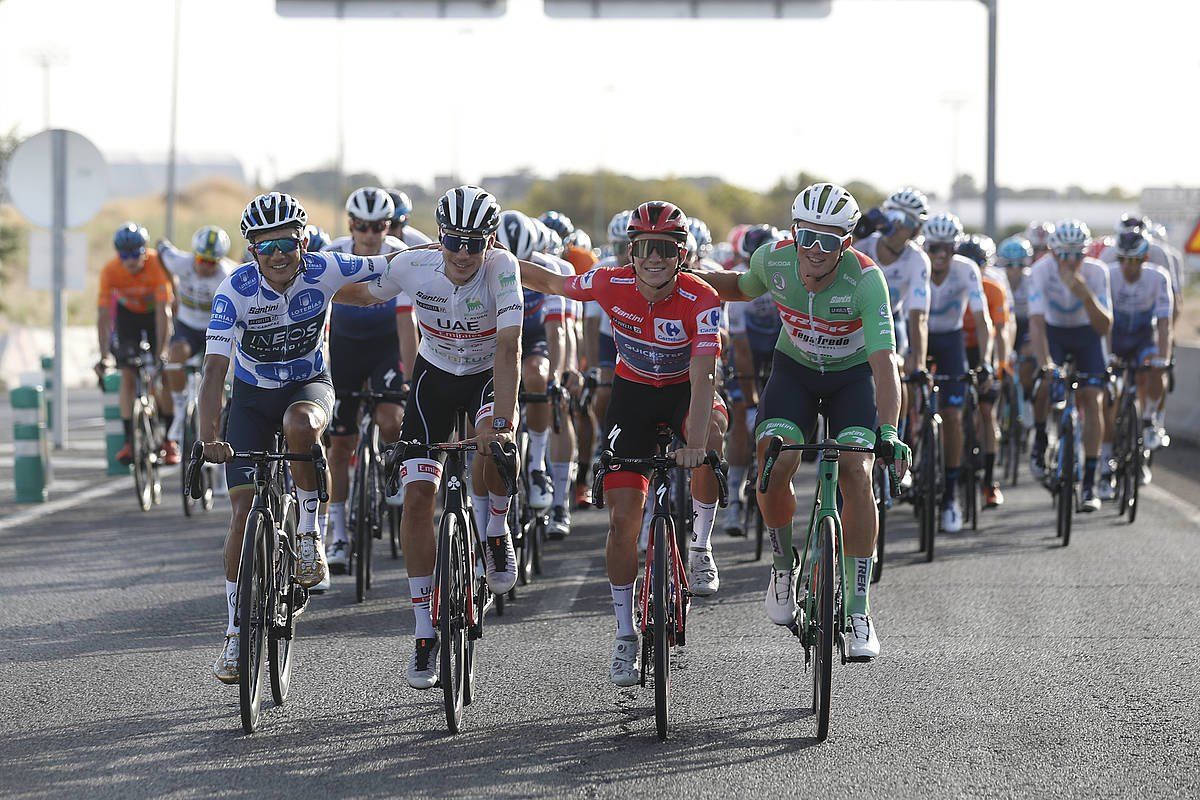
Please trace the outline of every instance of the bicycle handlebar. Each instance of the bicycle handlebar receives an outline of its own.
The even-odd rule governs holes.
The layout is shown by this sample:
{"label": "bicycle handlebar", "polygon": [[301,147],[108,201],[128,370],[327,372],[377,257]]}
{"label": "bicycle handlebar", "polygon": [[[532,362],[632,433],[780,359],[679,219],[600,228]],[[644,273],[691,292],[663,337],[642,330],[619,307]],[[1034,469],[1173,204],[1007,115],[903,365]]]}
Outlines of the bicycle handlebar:
{"label": "bicycle handlebar", "polygon": [[[399,488],[397,479],[399,468],[404,458],[410,450],[419,450],[429,452],[457,452],[478,451],[479,447],[476,441],[464,441],[437,443],[427,443],[416,440],[400,440],[384,448],[384,460],[386,479],[388,490],[394,494]],[[516,444],[509,442],[503,444],[494,440],[489,443],[490,455],[504,484],[509,497],[516,496],[518,471]]]}
{"label": "bicycle handlebar", "polygon": [[[313,464],[317,487],[318,498],[320,502],[328,502],[327,465],[323,445],[314,442],[308,454],[298,453],[253,450],[247,451],[234,451],[234,459],[251,460],[257,465],[273,461],[292,461],[309,462]],[[204,444],[198,441],[193,444],[187,467],[189,494],[193,500],[201,499],[202,493],[200,468],[207,461],[204,457]]]}
{"label": "bicycle handlebar", "polygon": [[[870,453],[882,457],[889,462],[893,461],[893,455],[883,452],[882,441],[877,440],[873,447],[841,444],[831,439],[819,444],[785,444],[781,436],[772,436],[763,460],[763,467],[759,483],[759,492],[765,494],[768,489],[771,473],[780,454],[785,451],[816,452],[849,452]],[[889,490],[894,497],[898,493],[899,481],[894,469],[888,469]]]}
{"label": "bicycle handlebar", "polygon": [[[624,467],[648,467],[653,471],[666,471],[679,467],[676,461],[674,452],[663,454],[656,454],[646,458],[620,458],[613,455],[612,451],[607,449],[602,451],[599,457],[592,487],[593,504],[598,508],[604,508],[603,479],[607,472]],[[728,506],[728,490],[727,465],[714,450],[709,450],[700,466],[710,466],[718,483],[718,504],[722,509]]]}

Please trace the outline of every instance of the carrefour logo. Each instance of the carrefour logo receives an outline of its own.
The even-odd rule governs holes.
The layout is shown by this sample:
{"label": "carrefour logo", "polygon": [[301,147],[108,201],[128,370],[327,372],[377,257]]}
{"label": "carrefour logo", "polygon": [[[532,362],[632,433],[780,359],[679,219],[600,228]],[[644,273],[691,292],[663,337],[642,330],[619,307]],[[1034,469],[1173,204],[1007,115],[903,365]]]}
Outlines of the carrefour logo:
{"label": "carrefour logo", "polygon": [[324,310],[325,300],[324,295],[319,289],[307,289],[298,293],[289,304],[289,316],[294,320],[304,320]]}
{"label": "carrefour logo", "polygon": [[667,319],[661,319],[655,318],[655,332],[656,340],[662,342],[673,343],[686,341],[686,333],[683,327],[681,320]]}
{"label": "carrefour logo", "polygon": [[710,309],[700,312],[697,316],[697,330],[700,335],[711,335],[719,332],[721,320],[721,312],[719,307]]}
{"label": "carrefour logo", "polygon": [[212,330],[227,330],[232,328],[235,322],[235,309],[230,299],[222,295],[216,295],[213,301],[209,326]]}

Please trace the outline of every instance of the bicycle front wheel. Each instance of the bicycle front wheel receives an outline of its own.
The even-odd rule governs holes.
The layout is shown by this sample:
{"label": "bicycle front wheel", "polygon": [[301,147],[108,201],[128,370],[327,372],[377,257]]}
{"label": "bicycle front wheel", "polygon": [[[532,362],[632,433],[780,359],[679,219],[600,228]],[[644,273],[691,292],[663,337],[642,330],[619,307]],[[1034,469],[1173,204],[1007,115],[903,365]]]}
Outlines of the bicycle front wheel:
{"label": "bicycle front wheel", "polygon": [[1137,419],[1133,418],[1130,425],[1130,452],[1126,477],[1127,493],[1126,505],[1128,512],[1128,520],[1131,525],[1136,519],[1139,496],[1139,489],[1142,479],[1143,465],[1145,457],[1144,441],[1141,427]]}
{"label": "bicycle front wheel", "polygon": [[136,496],[141,510],[147,511],[151,508],[153,501],[152,475],[150,469],[150,450],[152,446],[151,419],[144,398],[135,397],[133,405],[131,451],[133,458],[133,469]]}
{"label": "bicycle front wheel", "polygon": [[288,502],[283,515],[283,529],[286,540],[277,541],[272,537],[278,558],[275,568],[274,596],[275,600],[274,623],[271,627],[268,643],[269,676],[273,699],[276,705],[281,705],[286,701],[290,688],[290,676],[292,661],[298,586],[293,582],[294,564],[290,543],[297,541],[298,509],[294,502]]}
{"label": "bicycle front wheel", "polygon": [[670,537],[675,536],[673,521],[667,516],[655,516],[652,520],[651,540],[654,548],[652,599],[654,685],[656,730],[659,740],[667,739],[670,698],[670,658],[671,628],[674,623],[670,610],[673,600],[670,573],[672,566]]}
{"label": "bicycle front wheel", "polygon": [[358,460],[354,477],[354,503],[356,523],[353,532],[354,564],[356,592],[356,602],[363,602],[366,598],[370,585],[371,555],[373,536],[371,529],[373,516],[371,505],[374,501],[371,495],[372,484],[371,479],[372,457],[370,449],[364,443],[358,449]]}
{"label": "bicycle front wheel", "polygon": [[436,579],[439,595],[439,614],[438,623],[440,643],[440,682],[443,689],[445,714],[450,733],[460,732],[464,703],[464,679],[467,662],[466,649],[467,627],[467,596],[471,589],[470,566],[466,562],[466,547],[462,538],[470,533],[456,513],[445,513],[442,517],[438,541]]}
{"label": "bicycle front wheel", "polygon": [[817,721],[817,739],[822,743],[828,736],[830,713],[832,671],[835,631],[835,573],[836,537],[833,518],[826,516],[820,520],[817,540],[819,552],[812,569],[812,595],[815,599],[816,655],[813,666],[813,711]]}
{"label": "bicycle front wheel", "polygon": [[1075,501],[1075,450],[1073,446],[1074,434],[1073,425],[1069,419],[1062,429],[1058,445],[1060,469],[1058,492],[1058,534],[1065,548],[1069,544]]}
{"label": "bicycle front wheel", "polygon": [[887,521],[887,494],[890,490],[889,480],[886,468],[875,471],[874,478],[876,479],[875,492],[878,522],[878,529],[874,563],[872,573],[871,583],[878,583],[881,577],[884,558]]}
{"label": "bicycle front wheel", "polygon": [[269,546],[270,520],[260,508],[250,511],[244,534],[239,573],[238,625],[241,638],[238,663],[239,675],[239,700],[243,731],[253,734],[260,719],[265,646],[270,624],[268,617],[269,597],[272,590]]}

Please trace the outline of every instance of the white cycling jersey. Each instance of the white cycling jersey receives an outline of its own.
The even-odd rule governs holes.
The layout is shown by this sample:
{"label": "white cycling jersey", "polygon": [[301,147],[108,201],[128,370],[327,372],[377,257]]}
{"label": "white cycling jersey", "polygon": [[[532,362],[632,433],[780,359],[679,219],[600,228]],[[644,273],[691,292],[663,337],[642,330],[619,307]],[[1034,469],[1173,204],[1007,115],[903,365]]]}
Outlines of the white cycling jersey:
{"label": "white cycling jersey", "polygon": [[928,255],[912,241],[906,243],[899,257],[888,265],[882,264],[877,254],[882,235],[877,232],[855,244],[854,248],[868,256],[881,269],[888,287],[893,315],[903,315],[907,319],[907,314],[914,310],[930,312],[930,281],[931,265]]}
{"label": "white cycling jersey", "polygon": [[[1044,316],[1046,324],[1057,327],[1079,327],[1091,325],[1083,301],[1074,295],[1062,282],[1058,274],[1058,266],[1052,254],[1046,254],[1032,266],[1030,276],[1026,280],[1030,285],[1029,300],[1029,316]],[[1107,266],[1099,260],[1085,257],[1079,268],[1080,273],[1101,307],[1110,308],[1110,288]]]}
{"label": "white cycling jersey", "polygon": [[[599,334],[610,337],[613,336],[610,318],[597,301],[584,301],[584,312],[587,317],[600,316]],[[593,269],[605,268],[621,266],[616,256],[610,255],[600,259]]]}
{"label": "white cycling jersey", "polygon": [[201,332],[208,328],[213,299],[220,285],[237,266],[233,261],[227,258],[221,258],[214,275],[202,276],[195,270],[195,258],[193,253],[179,250],[167,242],[161,242],[157,251],[164,266],[177,281],[176,295],[178,302],[177,323]]}
{"label": "white cycling jersey", "polygon": [[[1022,267],[1020,273],[1021,277],[1016,286],[1012,290],[1012,305],[1014,316],[1018,319],[1026,319],[1029,315],[1029,306],[1028,302],[1029,294],[1032,285],[1028,278],[1031,271],[1029,267]],[[1005,270],[1007,281],[1009,270]],[[1012,286],[1012,281],[1008,280],[1010,287]]]}
{"label": "white cycling jersey", "polygon": [[206,337],[206,354],[233,357],[235,378],[251,385],[269,389],[307,380],[326,371],[325,331],[333,295],[346,284],[375,278],[387,268],[385,256],[361,257],[329,252],[305,253],[302,259],[302,271],[282,293],[276,293],[262,277],[255,262],[243,264],[222,282],[214,297]]}
{"label": "white cycling jersey", "polygon": [[401,233],[400,239],[409,247],[415,247],[432,243],[432,238],[420,231],[406,224]]}
{"label": "white cycling jersey", "polygon": [[[542,295],[542,320],[555,316],[562,318],[567,317],[577,318],[580,314],[582,303],[559,295]],[[548,254],[534,251],[530,256],[529,261],[564,276],[571,277],[575,275],[574,267],[564,259]],[[525,288],[524,292],[528,296],[529,290]]]}
{"label": "white cycling jersey", "polygon": [[1011,314],[1015,304],[1014,294],[1005,270],[995,266],[988,266],[983,271],[984,276],[989,277],[1001,285],[1004,290],[1005,294],[1006,305]]}
{"label": "white cycling jersey", "polygon": [[[1151,240],[1145,263],[1158,265],[1166,271],[1170,279],[1172,291],[1176,298],[1180,296],[1183,287],[1181,258],[1176,250],[1168,245],[1164,247],[1161,243]],[[1104,248],[1100,255],[1100,260],[1109,265],[1117,264],[1118,260],[1116,246],[1110,245]]]}
{"label": "white cycling jersey", "polygon": [[973,313],[986,311],[981,277],[975,263],[962,256],[953,255],[944,279],[940,284],[936,282],[931,271],[928,328],[930,334],[953,332],[962,328],[964,315],[968,310]]}
{"label": "white cycling jersey", "polygon": [[455,375],[477,374],[493,367],[498,330],[522,326],[523,318],[522,290],[517,259],[509,251],[493,248],[486,253],[481,267],[465,285],[457,286],[446,276],[442,252],[438,249],[411,249],[391,257],[390,264],[370,283],[370,292],[383,301],[404,291],[411,298],[422,336],[418,354],[434,367]]}
{"label": "white cycling jersey", "polygon": [[1129,333],[1154,327],[1156,318],[1171,318],[1173,308],[1173,299],[1170,276],[1166,269],[1156,264],[1144,263],[1137,280],[1132,283],[1126,280],[1120,264],[1109,265],[1109,275],[1114,321],[1113,330],[1114,334]]}

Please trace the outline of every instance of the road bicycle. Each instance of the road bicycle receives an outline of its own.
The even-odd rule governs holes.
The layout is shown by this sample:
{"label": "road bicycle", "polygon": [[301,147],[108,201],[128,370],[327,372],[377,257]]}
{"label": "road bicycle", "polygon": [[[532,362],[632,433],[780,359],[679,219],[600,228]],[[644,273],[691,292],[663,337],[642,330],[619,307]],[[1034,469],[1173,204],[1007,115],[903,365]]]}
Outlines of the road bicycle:
{"label": "road bicycle", "polygon": [[[181,452],[190,453],[195,443],[200,441],[198,433],[199,427],[198,396],[202,373],[203,354],[196,354],[181,364],[169,364],[163,369],[170,370],[179,369],[185,371],[185,403],[183,409],[176,409],[176,413],[182,416],[181,429]],[[185,516],[191,516],[199,511],[210,511],[214,505],[214,488],[218,479],[217,471],[221,469],[220,465],[204,464],[200,469],[200,498],[193,499],[189,481],[190,477],[187,469],[180,470],[182,504]]]}
{"label": "road bicycle", "polygon": [[[844,598],[849,583],[843,567],[842,526],[838,510],[838,474],[840,454],[845,452],[872,453],[890,460],[892,453],[885,452],[881,441],[873,447],[841,444],[830,438],[819,444],[786,444],[780,436],[770,438],[763,460],[758,492],[765,494],[769,487],[772,472],[780,454],[785,451],[813,452],[818,455],[818,483],[812,506],[796,587],[799,608],[796,620],[789,628],[804,646],[806,671],[812,666],[813,690],[812,709],[817,721],[817,741],[825,741],[829,731],[833,652],[836,643],[843,663],[847,663],[845,636],[850,624]],[[888,492],[894,494],[898,486],[894,471],[888,470]]]}
{"label": "road bicycle", "polygon": [[[306,607],[310,592],[297,582],[295,572],[298,559],[298,504],[293,493],[286,461],[311,462],[316,476],[318,499],[327,503],[326,462],[323,446],[314,443],[309,453],[288,453],[282,433],[277,430],[272,451],[235,451],[234,458],[254,462],[254,495],[243,534],[235,613],[241,638],[238,660],[240,714],[244,732],[253,733],[260,722],[264,669],[267,665],[272,697],[276,705],[283,705],[289,694],[297,619]],[[193,444],[187,470],[192,497],[198,500],[202,492],[203,442]]]}
{"label": "road bicycle", "polygon": [[[654,685],[656,730],[659,740],[667,739],[670,701],[670,648],[686,645],[686,618],[692,597],[677,535],[674,507],[688,505],[686,498],[674,498],[672,473],[685,471],[677,467],[674,453],[669,451],[675,437],[668,426],[660,426],[656,434],[656,454],[648,458],[618,458],[608,449],[602,451],[596,466],[592,489],[593,501],[598,509],[604,507],[603,479],[607,472],[622,468],[651,469],[649,489],[654,501],[643,573],[635,607],[639,611],[642,652],[641,686],[645,686],[649,670]],[[723,463],[715,451],[708,451],[703,464],[712,468],[718,483],[718,503],[723,509],[728,503],[728,490]]]}
{"label": "road bicycle", "polygon": [[1150,366],[1124,363],[1114,370],[1117,377],[1119,391],[1118,410],[1115,418],[1113,444],[1114,476],[1116,483],[1116,497],[1119,516],[1127,516],[1130,524],[1135,521],[1138,508],[1139,492],[1146,455],[1143,427],[1137,405],[1137,375],[1150,370]]}
{"label": "road bicycle", "polygon": [[121,354],[117,361],[118,367],[133,370],[134,382],[134,393],[131,419],[132,429],[130,444],[132,459],[131,465],[135,483],[135,492],[140,509],[148,512],[152,506],[161,503],[162,495],[160,472],[162,461],[162,438],[160,434],[157,415],[157,405],[152,391],[158,360],[152,353],[146,334],[144,332],[135,351]]}
{"label": "road bicycle", "polygon": [[930,381],[928,373],[920,371],[904,378],[904,382],[916,385],[920,419],[920,428],[916,438],[913,466],[914,477],[908,497],[912,500],[918,521],[919,539],[919,551],[924,553],[926,562],[933,562],[935,552],[935,536],[939,523],[938,518],[944,492],[944,456],[942,448],[942,419],[938,409],[939,387]]}

